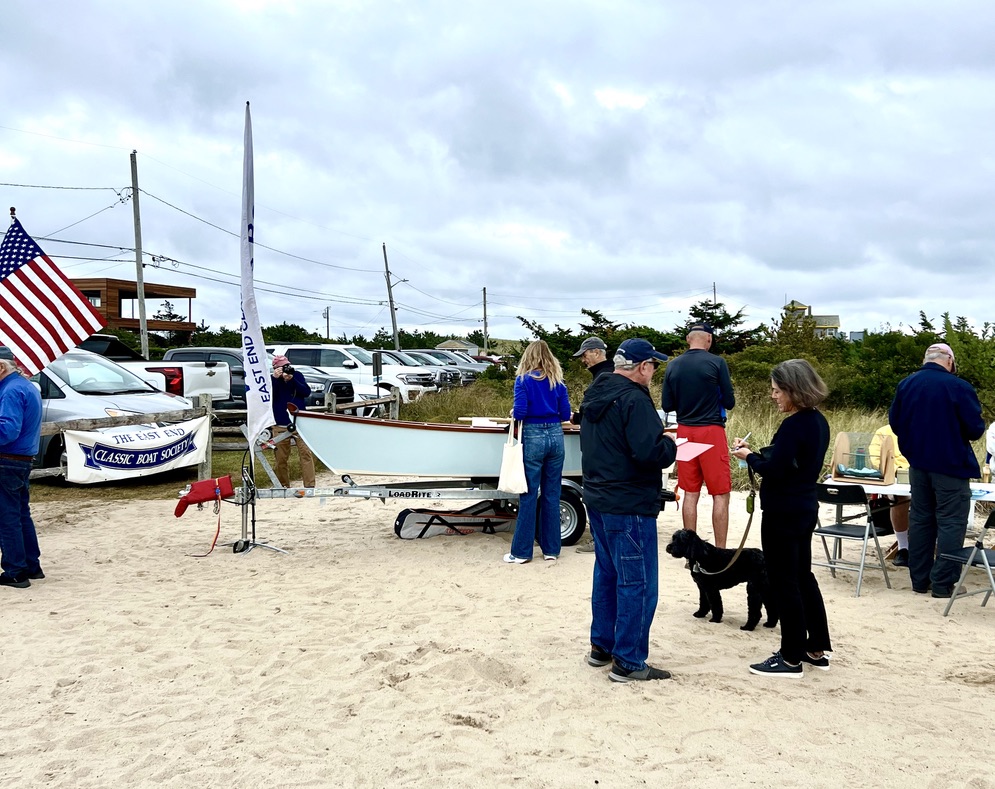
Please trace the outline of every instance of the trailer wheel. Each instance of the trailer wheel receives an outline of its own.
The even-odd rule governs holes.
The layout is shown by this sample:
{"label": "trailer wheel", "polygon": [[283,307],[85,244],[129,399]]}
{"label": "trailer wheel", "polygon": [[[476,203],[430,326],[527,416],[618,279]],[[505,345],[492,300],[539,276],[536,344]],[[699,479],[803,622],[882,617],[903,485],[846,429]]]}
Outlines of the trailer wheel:
{"label": "trailer wheel", "polygon": [[561,490],[560,505],[561,543],[566,546],[570,546],[576,544],[584,534],[587,522],[587,515],[581,496],[574,490],[565,486]]}

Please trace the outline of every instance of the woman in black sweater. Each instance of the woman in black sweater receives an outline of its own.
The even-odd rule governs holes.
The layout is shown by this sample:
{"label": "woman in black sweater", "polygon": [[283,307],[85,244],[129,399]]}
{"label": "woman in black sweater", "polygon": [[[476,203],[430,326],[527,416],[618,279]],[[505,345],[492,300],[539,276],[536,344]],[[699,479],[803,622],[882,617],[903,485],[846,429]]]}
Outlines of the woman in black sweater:
{"label": "woman in black sweater", "polygon": [[751,469],[761,475],[760,500],[762,510],[761,537],[769,581],[780,608],[781,648],[770,658],[749,667],[754,674],[800,678],[803,674],[802,662],[826,671],[831,666],[825,653],[832,650],[824,603],[818,583],[811,569],[811,548],[813,531],[817,524],[818,508],[816,490],[829,442],[829,428],[826,418],[815,408],[829,394],[826,385],[807,361],[795,358],[776,365],[771,374],[772,399],[785,417],[775,434],[771,446],[761,453],[753,452],[742,439],[735,439],[732,454],[746,461]]}

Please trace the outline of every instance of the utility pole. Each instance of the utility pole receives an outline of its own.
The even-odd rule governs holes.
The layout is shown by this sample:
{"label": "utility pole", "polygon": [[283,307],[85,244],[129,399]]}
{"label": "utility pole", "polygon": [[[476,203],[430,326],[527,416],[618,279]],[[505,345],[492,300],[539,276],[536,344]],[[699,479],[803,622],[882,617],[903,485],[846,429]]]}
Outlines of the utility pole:
{"label": "utility pole", "polygon": [[330,339],[330,307],[326,306],[323,311],[322,315],[326,320],[326,339]]}
{"label": "utility pole", "polygon": [[483,335],[484,341],[483,346],[483,351],[484,355],[488,355],[488,335],[487,312],[487,300],[486,287],[482,288],[483,294]]}
{"label": "utility pole", "polygon": [[400,350],[396,315],[392,293],[391,275],[389,269],[386,250],[386,245],[384,241],[382,244],[385,267],[385,275],[387,287],[388,303],[391,317],[395,350]]}
{"label": "utility pole", "polygon": [[143,274],[141,222],[140,216],[137,159],[137,151],[133,150],[130,156],[132,183],[132,193],[135,241],[137,298],[139,309],[141,353],[146,360],[149,356],[149,346]]}
{"label": "utility pole", "polygon": [[716,284],[713,280],[713,306],[717,303],[716,286]]}

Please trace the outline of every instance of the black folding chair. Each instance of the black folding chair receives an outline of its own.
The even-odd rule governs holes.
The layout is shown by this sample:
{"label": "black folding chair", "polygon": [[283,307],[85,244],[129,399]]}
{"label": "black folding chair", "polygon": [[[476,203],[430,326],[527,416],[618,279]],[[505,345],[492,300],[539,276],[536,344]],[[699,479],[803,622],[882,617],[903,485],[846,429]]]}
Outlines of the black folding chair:
{"label": "black folding chair", "polygon": [[989,515],[973,547],[965,547],[952,552],[940,554],[940,558],[965,565],[942,615],[947,616],[954,602],[964,585],[967,574],[972,567],[979,568],[985,571],[989,583],[988,587],[969,592],[965,591],[959,595],[965,597],[981,594],[985,595],[981,605],[985,607],[989,599],[995,591],[995,577],[993,577],[993,566],[995,566],[995,549],[986,549],[983,545],[990,530],[995,530],[995,509]]}
{"label": "black folding chair", "polygon": [[[813,533],[821,538],[826,558],[826,562],[811,562],[815,566],[829,567],[834,578],[837,570],[858,572],[855,596],[859,597],[866,568],[879,568],[882,572],[888,589],[891,585],[884,555],[878,537],[892,532],[890,527],[876,526],[866,493],[858,484],[817,484],[817,495],[819,502],[835,505],[835,522],[824,526],[821,521]],[[861,545],[860,561],[847,560],[842,557],[842,541],[859,541]],[[872,541],[878,559],[877,564],[867,564],[868,548]],[[851,508],[851,514],[845,514],[844,508]],[[832,552],[829,546],[829,540],[833,541]]]}

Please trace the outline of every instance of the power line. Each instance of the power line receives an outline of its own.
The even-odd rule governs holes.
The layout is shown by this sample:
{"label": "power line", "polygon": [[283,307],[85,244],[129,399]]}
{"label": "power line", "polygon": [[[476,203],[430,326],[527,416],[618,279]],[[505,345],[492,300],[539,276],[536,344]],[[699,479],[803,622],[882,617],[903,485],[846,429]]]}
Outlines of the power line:
{"label": "power line", "polygon": [[88,216],[58,230],[53,232],[58,233],[76,226],[106,211],[116,207],[118,205],[123,204],[130,198],[122,197],[116,202]]}
{"label": "power line", "polygon": [[[374,272],[379,273],[379,270],[344,266],[311,259],[271,247],[258,241],[254,241],[254,246],[266,249],[285,256],[306,262],[312,263],[334,269],[369,273]],[[187,216],[234,237],[240,237],[240,234],[226,229],[170,203],[163,199],[140,188],[141,193]]]}
{"label": "power line", "polygon": [[[0,182],[0,186],[23,188],[61,190],[88,191],[113,191],[120,196],[121,191],[112,187],[87,187],[65,186],[27,184],[10,183],[6,182]],[[7,128],[1,126],[0,128]]]}
{"label": "power line", "polygon": [[[686,294],[689,298],[706,293],[712,293],[712,287],[710,283],[706,288],[694,292],[688,293],[689,289],[659,293],[640,293],[639,295],[647,297],[655,297],[678,296]],[[494,293],[493,295],[499,297],[534,300],[534,299],[549,300],[550,296],[526,296],[518,294],[508,294]],[[578,301],[589,300],[592,296],[568,297],[561,297],[557,296],[556,301]],[[611,296],[603,291],[598,291],[598,298],[611,298]]]}

